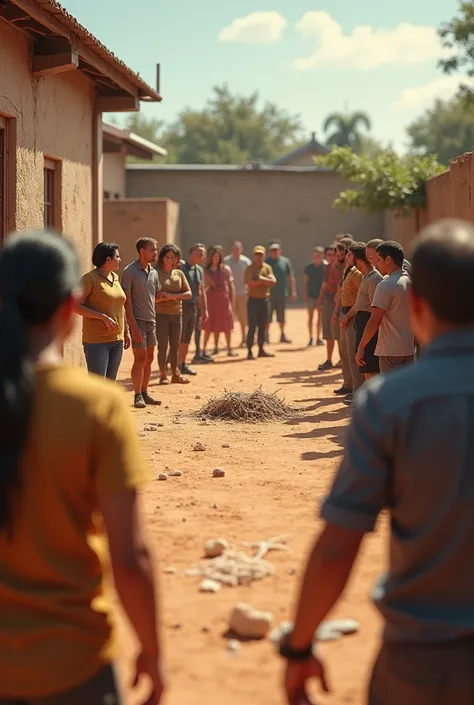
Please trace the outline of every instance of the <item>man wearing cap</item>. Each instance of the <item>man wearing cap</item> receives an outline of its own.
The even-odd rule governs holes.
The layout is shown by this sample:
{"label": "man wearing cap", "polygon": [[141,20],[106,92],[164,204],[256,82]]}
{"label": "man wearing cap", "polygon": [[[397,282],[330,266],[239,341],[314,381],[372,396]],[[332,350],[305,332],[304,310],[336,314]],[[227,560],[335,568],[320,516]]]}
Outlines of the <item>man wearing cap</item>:
{"label": "man wearing cap", "polygon": [[266,260],[266,264],[271,267],[276,280],[276,283],[271,292],[270,299],[271,310],[267,330],[267,338],[270,322],[272,321],[274,311],[276,314],[277,322],[279,323],[281,332],[280,343],[290,343],[285,334],[285,321],[286,301],[289,294],[291,301],[296,301],[297,297],[296,292],[296,281],[290,260],[281,254],[281,246],[279,242],[272,242],[269,247],[269,256]]}
{"label": "man wearing cap", "polygon": [[248,333],[247,337],[248,359],[252,361],[254,357],[252,349],[255,341],[255,334],[258,329],[259,357],[274,357],[264,350],[265,334],[269,318],[269,306],[270,290],[277,283],[271,267],[264,261],[266,252],[264,246],[256,246],[253,251],[253,261],[247,268],[245,272],[245,283],[248,289],[248,300],[247,304],[248,320]]}

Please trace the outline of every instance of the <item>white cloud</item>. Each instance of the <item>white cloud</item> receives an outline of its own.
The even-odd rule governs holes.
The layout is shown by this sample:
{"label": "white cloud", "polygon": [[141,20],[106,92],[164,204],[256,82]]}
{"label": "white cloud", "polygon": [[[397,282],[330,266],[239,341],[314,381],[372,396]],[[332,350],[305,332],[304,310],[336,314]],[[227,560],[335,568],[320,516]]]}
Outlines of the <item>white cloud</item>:
{"label": "white cloud", "polygon": [[220,42],[258,44],[268,44],[273,43],[279,40],[283,34],[288,24],[287,20],[278,11],[270,11],[266,12],[255,12],[243,17],[234,19],[231,24],[220,31],[218,38]]}
{"label": "white cloud", "polygon": [[300,70],[307,70],[315,67],[330,66],[358,69],[376,69],[383,65],[399,65],[410,66],[440,58],[443,52],[436,29],[428,26],[416,26],[409,23],[402,23],[392,29],[378,29],[365,25],[356,26],[349,34],[344,34],[343,28],[325,11],[310,11],[303,16],[296,26],[304,36],[315,37],[317,42],[317,50],[312,56],[299,58],[294,63],[294,67]]}
{"label": "white cloud", "polygon": [[394,104],[394,107],[398,110],[415,109],[421,109],[430,105],[437,99],[449,99],[455,96],[463,80],[458,76],[443,76],[433,80],[425,84],[406,89],[401,94]]}

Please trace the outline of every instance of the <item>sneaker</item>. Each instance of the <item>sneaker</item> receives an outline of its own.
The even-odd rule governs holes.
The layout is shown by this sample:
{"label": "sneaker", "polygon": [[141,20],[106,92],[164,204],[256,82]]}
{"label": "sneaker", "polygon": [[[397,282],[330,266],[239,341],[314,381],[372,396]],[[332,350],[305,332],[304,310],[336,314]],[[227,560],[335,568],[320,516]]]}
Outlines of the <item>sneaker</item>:
{"label": "sneaker", "polygon": [[334,367],[337,368],[342,368],[342,361],[340,360],[336,363],[335,363]]}
{"label": "sneaker", "polygon": [[342,387],[335,390],[334,389],[334,394],[338,395],[339,396],[347,396],[348,394],[352,394],[352,389],[347,387],[342,386]]}
{"label": "sneaker", "polygon": [[181,375],[173,375],[171,379],[171,384],[182,384],[180,385],[188,384],[190,383],[189,379],[187,379]]}
{"label": "sneaker", "polygon": [[141,395],[146,405],[159,406],[163,403],[159,400],[154,399],[146,390],[144,391],[143,391]]}
{"label": "sneaker", "polygon": [[137,393],[139,394],[135,394],[134,401],[134,407],[140,409],[146,408],[146,403],[142,393]]}
{"label": "sneaker", "polygon": [[333,369],[333,365],[331,361],[327,360],[326,361],[318,366],[318,370],[320,371],[324,371]]}
{"label": "sneaker", "polygon": [[195,376],[198,374],[194,370],[184,363],[181,366],[181,374],[191,376]]}
{"label": "sneaker", "polygon": [[350,406],[353,402],[353,394],[351,393],[347,395],[346,395],[343,400],[342,400],[344,404]]}
{"label": "sneaker", "polygon": [[238,353],[232,350],[229,350],[227,354],[229,358],[230,357],[238,357]]}
{"label": "sneaker", "polygon": [[308,347],[312,347],[314,342],[313,339],[314,338],[310,338],[308,343]]}
{"label": "sneaker", "polygon": [[318,339],[316,345],[320,347],[325,345],[324,340],[320,339]]}
{"label": "sneaker", "polygon": [[292,342],[291,340],[286,337],[286,335],[282,334],[280,339],[280,343],[283,344],[291,344]]}
{"label": "sneaker", "polygon": [[259,351],[258,356],[260,358],[271,358],[275,357],[275,355],[271,353],[269,353],[262,349],[262,350]]}
{"label": "sneaker", "polygon": [[248,350],[247,360],[254,360],[255,358],[253,353],[252,350]]}

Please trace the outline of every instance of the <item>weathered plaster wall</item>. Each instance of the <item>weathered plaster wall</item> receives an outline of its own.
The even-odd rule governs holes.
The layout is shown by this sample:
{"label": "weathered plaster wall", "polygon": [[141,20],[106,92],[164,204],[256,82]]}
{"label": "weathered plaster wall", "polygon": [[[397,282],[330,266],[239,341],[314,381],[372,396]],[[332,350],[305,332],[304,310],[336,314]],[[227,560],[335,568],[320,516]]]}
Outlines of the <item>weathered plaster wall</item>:
{"label": "weathered plaster wall", "polygon": [[114,198],[117,193],[121,199],[125,197],[125,155],[118,153],[104,153],[103,158],[103,186],[104,192],[110,192],[110,198]]}
{"label": "weathered plaster wall", "polygon": [[[15,221],[16,229],[43,227],[43,206],[44,184],[43,178],[44,156],[61,161],[61,216],[63,232],[72,239],[79,251],[83,270],[89,269],[92,244],[92,137],[94,89],[92,83],[79,72],[71,72],[56,76],[36,79],[31,76],[30,67],[31,44],[25,34],[0,21],[0,114],[15,119],[16,135],[16,159],[10,159],[10,167],[16,170],[16,198]],[[69,361],[82,364],[82,348],[78,331],[67,345],[66,355]]]}

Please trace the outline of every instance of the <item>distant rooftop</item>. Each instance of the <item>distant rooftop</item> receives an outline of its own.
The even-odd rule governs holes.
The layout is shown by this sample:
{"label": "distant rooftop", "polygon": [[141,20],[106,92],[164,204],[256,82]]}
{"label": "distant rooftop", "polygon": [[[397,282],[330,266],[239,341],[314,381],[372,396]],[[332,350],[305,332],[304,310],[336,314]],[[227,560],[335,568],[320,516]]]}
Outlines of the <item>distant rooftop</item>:
{"label": "distant rooftop", "polygon": [[314,166],[293,166],[265,165],[261,164],[255,165],[232,165],[200,164],[165,164],[151,163],[143,164],[137,163],[127,164],[127,170],[134,171],[192,171],[215,172],[280,172],[285,173],[292,172],[296,173],[319,172],[332,172],[330,168]]}
{"label": "distant rooftop", "polygon": [[310,141],[304,145],[284,155],[273,162],[273,165],[278,165],[282,166],[291,164],[296,159],[307,154],[314,156],[328,154],[331,150],[317,141],[315,132],[313,132]]}
{"label": "distant rooftop", "polygon": [[113,152],[118,150],[124,148],[126,154],[144,159],[152,159],[156,156],[167,156],[167,150],[160,146],[128,130],[104,120],[102,124],[104,152]]}

